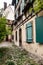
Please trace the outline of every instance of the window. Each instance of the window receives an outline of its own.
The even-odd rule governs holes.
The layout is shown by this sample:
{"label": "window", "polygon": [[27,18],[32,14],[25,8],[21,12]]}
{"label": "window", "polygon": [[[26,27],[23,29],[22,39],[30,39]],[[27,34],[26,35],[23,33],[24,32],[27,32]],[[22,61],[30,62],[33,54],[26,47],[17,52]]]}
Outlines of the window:
{"label": "window", "polygon": [[19,3],[19,0],[18,1]]}
{"label": "window", "polygon": [[20,14],[20,7],[19,5],[18,14],[19,16]]}
{"label": "window", "polygon": [[16,0],[16,6],[18,4],[18,0]]}
{"label": "window", "polygon": [[16,38],[15,38],[17,42],[17,30],[16,32]]}
{"label": "window", "polygon": [[16,13],[15,15],[15,20],[16,18]]}
{"label": "window", "polygon": [[29,0],[29,2],[32,2],[34,0]]}
{"label": "window", "polygon": [[24,0],[25,4],[29,3],[27,2],[32,2],[32,0]]}
{"label": "window", "polygon": [[31,44],[32,40],[32,23],[31,22],[27,24],[26,25],[26,42],[30,42]]}
{"label": "window", "polygon": [[18,11],[17,9],[16,16],[16,20],[18,16]]}
{"label": "window", "polygon": [[25,4],[27,0],[24,0]]}
{"label": "window", "polygon": [[22,11],[24,8],[25,4],[25,0],[22,0]]}
{"label": "window", "polygon": [[36,17],[36,42],[39,43],[43,44],[43,16],[39,16],[41,17]]}

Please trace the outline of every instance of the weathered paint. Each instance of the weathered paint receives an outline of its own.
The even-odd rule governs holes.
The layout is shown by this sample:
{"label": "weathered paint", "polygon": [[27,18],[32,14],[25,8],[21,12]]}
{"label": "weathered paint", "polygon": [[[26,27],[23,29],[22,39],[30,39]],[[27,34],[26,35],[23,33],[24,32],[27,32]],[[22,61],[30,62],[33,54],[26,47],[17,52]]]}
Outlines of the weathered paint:
{"label": "weathered paint", "polygon": [[36,20],[36,42],[43,43],[43,16],[39,16],[41,17],[37,17]]}
{"label": "weathered paint", "polygon": [[[26,21],[26,23],[22,25],[21,27],[21,25],[15,29],[16,25],[14,28],[13,35],[14,33],[14,41],[15,45],[19,46],[19,29],[21,28],[22,30],[22,47],[24,48],[31,53],[36,54],[34,55],[41,56],[43,59],[43,43],[41,46],[40,44],[36,42],[36,19],[35,21],[36,16],[35,16],[30,19],[31,20]],[[32,24],[32,31],[33,29],[32,33],[33,35],[32,34],[33,42],[31,44],[27,43],[26,40],[26,24],[28,24],[30,21]],[[16,30],[17,32],[18,36],[17,34],[18,41],[15,40],[15,34]],[[24,21],[25,17],[25,15],[23,18]]]}

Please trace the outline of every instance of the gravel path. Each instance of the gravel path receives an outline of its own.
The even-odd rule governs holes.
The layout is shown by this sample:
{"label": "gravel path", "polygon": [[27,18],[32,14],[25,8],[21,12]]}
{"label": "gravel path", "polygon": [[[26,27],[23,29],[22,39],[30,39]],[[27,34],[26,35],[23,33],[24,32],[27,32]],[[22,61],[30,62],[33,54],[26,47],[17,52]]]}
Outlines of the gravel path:
{"label": "gravel path", "polygon": [[12,47],[12,43],[8,42],[2,42],[1,44],[0,42],[0,47]]}

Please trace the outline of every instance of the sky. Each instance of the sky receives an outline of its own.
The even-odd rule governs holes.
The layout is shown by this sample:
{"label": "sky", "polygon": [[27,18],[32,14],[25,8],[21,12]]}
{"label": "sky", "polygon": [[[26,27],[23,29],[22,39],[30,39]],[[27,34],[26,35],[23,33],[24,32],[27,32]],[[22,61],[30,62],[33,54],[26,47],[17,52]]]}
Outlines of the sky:
{"label": "sky", "polygon": [[12,0],[0,0],[0,9],[4,7],[4,2],[7,2],[7,6],[12,3]]}

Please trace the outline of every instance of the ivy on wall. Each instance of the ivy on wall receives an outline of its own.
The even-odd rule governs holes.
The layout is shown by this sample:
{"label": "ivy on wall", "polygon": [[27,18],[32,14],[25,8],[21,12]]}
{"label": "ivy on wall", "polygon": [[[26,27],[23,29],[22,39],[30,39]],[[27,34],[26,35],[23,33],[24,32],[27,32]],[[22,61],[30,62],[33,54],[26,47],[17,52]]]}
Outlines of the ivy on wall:
{"label": "ivy on wall", "polygon": [[36,13],[40,11],[42,8],[43,10],[43,0],[35,0],[34,5],[33,3],[33,8],[35,12]]}
{"label": "ivy on wall", "polygon": [[3,41],[4,37],[5,37],[7,32],[6,29],[6,19],[3,17],[4,18],[0,17],[0,42]]}
{"label": "ivy on wall", "polygon": [[34,13],[36,13],[40,11],[42,8],[43,10],[43,0],[35,0],[33,4],[33,9],[31,6],[29,10],[28,11],[30,15],[34,10]]}
{"label": "ivy on wall", "polygon": [[8,25],[7,27],[6,25],[7,35],[12,34],[12,30],[11,32],[12,29],[10,25]]}

